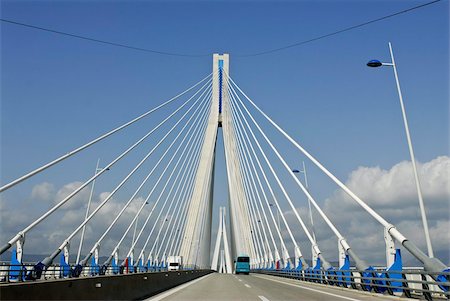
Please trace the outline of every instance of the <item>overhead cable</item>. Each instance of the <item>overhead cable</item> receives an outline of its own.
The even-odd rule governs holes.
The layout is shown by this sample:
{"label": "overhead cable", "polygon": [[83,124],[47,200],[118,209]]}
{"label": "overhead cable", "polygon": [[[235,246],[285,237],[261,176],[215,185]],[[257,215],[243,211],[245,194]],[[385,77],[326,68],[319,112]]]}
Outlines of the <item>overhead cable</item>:
{"label": "overhead cable", "polygon": [[162,55],[184,57],[201,57],[208,56],[211,54],[195,54],[179,53],[163,51],[134,46],[121,43],[107,41],[98,39],[76,34],[74,34],[57,30],[29,24],[24,23],[12,20],[0,18],[0,21],[12,24],[43,31],[70,37],[89,41],[103,44],[118,47],[125,48],[133,50],[145,52]]}
{"label": "overhead cable", "polygon": [[435,0],[430,2],[429,2],[406,9],[397,12],[381,17],[355,25],[325,34],[312,38],[287,45],[276,48],[258,52],[248,54],[240,55],[234,54],[234,56],[241,57],[248,57],[259,56],[281,51],[291,48],[300,46],[336,35],[359,28],[387,19],[425,7],[436,3],[442,0]]}

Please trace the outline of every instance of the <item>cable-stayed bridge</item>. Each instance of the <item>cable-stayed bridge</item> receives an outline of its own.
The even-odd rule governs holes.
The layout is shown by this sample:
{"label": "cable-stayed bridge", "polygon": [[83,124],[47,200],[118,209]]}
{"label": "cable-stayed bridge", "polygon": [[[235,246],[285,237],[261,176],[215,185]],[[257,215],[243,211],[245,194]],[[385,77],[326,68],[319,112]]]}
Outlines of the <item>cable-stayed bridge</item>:
{"label": "cable-stayed bridge", "polygon": [[[1,276],[3,282],[0,287],[5,298],[70,299],[137,299],[156,294],[186,282],[183,286],[159,295],[155,299],[210,299],[213,294],[222,299],[252,299],[259,300],[280,299],[342,299],[355,300],[395,295],[420,298],[448,297],[449,268],[437,258],[427,255],[387,220],[374,210],[283,129],[246,94],[230,75],[228,54],[213,54],[213,72],[184,91],[154,108],[58,158],[1,187],[0,192],[20,188],[21,183],[53,167],[128,128],[143,121],[172,106],[172,110],[136,141],[117,152],[113,160],[95,169],[95,173],[51,208],[30,218],[30,222],[1,246],[0,254],[10,254],[10,261],[2,265]],[[386,266],[379,268],[367,263],[345,237],[346,229],[339,229],[327,215],[305,183],[298,179],[269,132],[284,138],[382,226],[385,240]],[[73,226],[73,230],[45,257],[33,264],[22,260],[28,251],[25,241],[39,224],[44,223],[89,186],[91,190],[88,206],[82,222]],[[298,194],[303,193],[308,203],[331,230],[337,243],[338,262],[333,264],[327,258],[336,256],[322,253],[310,221],[305,221],[298,210]],[[228,207],[220,208],[218,236],[212,237],[216,159],[218,132],[222,131],[227,181]],[[95,181],[104,177],[124,158],[143,149],[144,154],[135,164],[127,169],[108,195],[91,209]],[[96,217],[105,213],[104,209],[133,178],[137,185],[118,211],[109,216],[103,228],[97,228],[93,245],[83,245],[86,226]],[[235,272],[234,263],[239,256],[248,256],[252,277],[226,275]],[[419,269],[404,269],[401,255],[402,251],[410,254],[423,264]],[[291,194],[284,181],[287,174],[295,184],[298,192]],[[295,223],[286,219],[286,203],[295,216]],[[113,248],[105,250],[105,240],[115,236]],[[311,247],[312,261],[306,259],[301,251]],[[258,122],[257,115],[271,126],[270,131]],[[137,208],[129,219],[126,215],[132,205]],[[300,230],[307,239],[301,242],[296,238]],[[145,176],[135,179],[143,169]],[[72,243],[81,236],[79,245]],[[213,270],[221,274],[208,275]],[[153,143],[151,147],[146,146],[149,140]]]}

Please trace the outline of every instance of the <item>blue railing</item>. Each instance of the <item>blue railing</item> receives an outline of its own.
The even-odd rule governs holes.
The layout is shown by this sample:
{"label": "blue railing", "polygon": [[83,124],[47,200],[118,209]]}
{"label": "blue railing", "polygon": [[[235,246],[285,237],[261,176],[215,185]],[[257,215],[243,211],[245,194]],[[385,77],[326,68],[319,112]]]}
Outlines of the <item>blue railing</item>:
{"label": "blue railing", "polygon": [[354,269],[342,270],[332,270],[314,269],[310,268],[305,270],[295,269],[282,269],[278,270],[272,269],[254,269],[251,273],[256,273],[288,278],[309,282],[332,286],[341,287],[357,290],[366,291],[389,295],[403,295],[408,298],[418,297],[422,297],[429,301],[435,298],[450,298],[449,290],[450,284],[450,272],[431,273],[427,272],[422,269],[405,269],[398,271],[372,268],[371,270],[366,270],[362,271]]}

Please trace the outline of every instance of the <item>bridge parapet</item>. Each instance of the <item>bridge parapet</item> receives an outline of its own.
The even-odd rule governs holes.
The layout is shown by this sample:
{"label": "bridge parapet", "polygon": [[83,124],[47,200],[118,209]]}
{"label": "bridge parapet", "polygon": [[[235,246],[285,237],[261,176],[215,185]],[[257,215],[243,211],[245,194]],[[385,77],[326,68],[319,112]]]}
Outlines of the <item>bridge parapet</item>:
{"label": "bridge parapet", "polygon": [[156,272],[136,273],[73,278],[40,280],[0,284],[0,291],[1,299],[6,300],[115,300],[125,300],[142,299],[159,293],[184,283],[214,272],[210,270],[181,270],[179,271],[170,271]]}
{"label": "bridge parapet", "polygon": [[[422,268],[409,268],[399,271],[387,271],[384,269],[375,269],[370,273],[352,268],[348,270],[337,270],[309,269],[305,270],[289,269],[260,269],[252,270],[253,273],[263,274],[294,279],[301,281],[313,282],[318,284],[339,287],[356,290],[372,292],[381,294],[403,296],[409,298],[423,298],[427,300],[450,299],[449,286],[450,272],[432,273],[426,271]],[[446,277],[448,281],[444,282],[434,280],[439,276]]]}

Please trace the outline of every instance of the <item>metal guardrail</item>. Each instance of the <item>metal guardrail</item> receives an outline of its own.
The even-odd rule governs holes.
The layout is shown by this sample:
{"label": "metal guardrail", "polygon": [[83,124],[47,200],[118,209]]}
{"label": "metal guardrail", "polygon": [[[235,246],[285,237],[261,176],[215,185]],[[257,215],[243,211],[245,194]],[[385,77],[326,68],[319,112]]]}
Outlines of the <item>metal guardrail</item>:
{"label": "metal guardrail", "polygon": [[[250,272],[256,273],[288,278],[295,279],[302,281],[311,282],[363,291],[371,291],[376,293],[392,295],[400,295],[409,298],[424,298],[429,301],[439,299],[450,299],[449,286],[450,272],[431,273],[416,269],[407,269],[400,271],[370,270],[362,271],[353,269],[351,270],[315,270],[311,269],[307,270],[285,270],[263,269],[255,269]],[[439,276],[446,277],[447,281],[445,282],[434,280]]]}
{"label": "metal guardrail", "polygon": [[[107,267],[98,265],[96,266],[87,265],[82,267],[78,265],[69,265],[63,266],[56,264],[48,267],[40,272],[36,268],[36,264],[30,264],[14,265],[7,263],[0,263],[0,283],[25,282],[32,281],[49,280],[70,278],[87,277],[102,275],[115,275],[137,273],[162,272],[167,271],[167,267],[151,266],[153,267],[141,266],[107,266]],[[188,266],[183,270],[191,270]]]}

